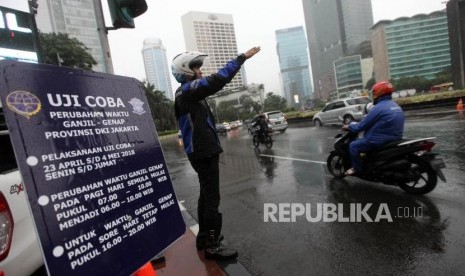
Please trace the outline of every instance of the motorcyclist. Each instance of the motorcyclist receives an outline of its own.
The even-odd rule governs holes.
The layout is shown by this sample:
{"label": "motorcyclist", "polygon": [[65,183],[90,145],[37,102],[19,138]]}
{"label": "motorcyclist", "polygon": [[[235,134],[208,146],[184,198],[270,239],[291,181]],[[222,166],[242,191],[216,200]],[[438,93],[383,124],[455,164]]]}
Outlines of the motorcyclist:
{"label": "motorcyclist", "polygon": [[349,152],[351,160],[352,168],[346,171],[346,175],[352,175],[362,172],[362,166],[360,158],[360,153],[369,151],[381,147],[387,143],[401,139],[403,135],[404,123],[404,116],[402,108],[393,100],[391,96],[394,91],[392,84],[386,81],[382,81],[375,84],[372,89],[374,106],[367,115],[361,122],[343,126],[343,130],[355,133],[365,131],[363,138],[357,139],[350,143],[349,148]]}
{"label": "motorcyclist", "polygon": [[262,114],[258,116],[257,120],[253,125],[252,127],[258,127],[258,130],[257,128],[256,133],[260,139],[260,141],[263,141],[265,134],[269,132],[269,127],[267,122],[266,121],[265,115]]}

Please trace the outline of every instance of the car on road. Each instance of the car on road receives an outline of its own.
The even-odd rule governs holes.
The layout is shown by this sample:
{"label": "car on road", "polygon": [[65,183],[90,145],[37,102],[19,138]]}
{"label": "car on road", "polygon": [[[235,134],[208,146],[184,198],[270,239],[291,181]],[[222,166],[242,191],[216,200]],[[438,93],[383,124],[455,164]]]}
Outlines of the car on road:
{"label": "car on road", "polygon": [[216,124],[216,129],[217,133],[223,134],[227,133],[226,127],[222,124]]}
{"label": "car on road", "polygon": [[[257,122],[258,119],[261,114],[259,114],[255,116],[251,119],[249,120],[247,120],[246,126],[249,134],[252,135],[253,135],[256,130],[258,127],[259,126],[254,127],[253,125]],[[268,126],[269,128],[273,128],[272,127],[269,123]]]}
{"label": "car on road", "polygon": [[223,122],[223,126],[225,127],[227,131],[230,131],[231,129],[230,124],[227,122]]}
{"label": "car on road", "polygon": [[323,110],[317,113],[313,117],[313,124],[316,126],[321,126],[325,124],[341,124],[339,117],[343,118],[343,123],[348,124],[353,121],[360,121],[363,117],[364,113],[363,112],[365,105],[371,102],[370,98],[366,97],[354,97],[350,98],[342,98],[331,102],[324,107]]}
{"label": "car on road", "polygon": [[288,124],[284,114],[280,111],[269,111],[271,112],[266,112],[259,114],[255,116],[246,124],[248,131],[249,134],[253,134],[255,130],[253,126],[257,120],[260,115],[264,115],[270,129],[274,132],[278,131],[282,133],[283,133],[287,130]]}
{"label": "car on road", "polygon": [[243,126],[243,122],[240,120],[236,120],[238,121],[235,121],[238,127],[239,127]]}
{"label": "car on road", "polygon": [[238,126],[236,122],[231,122],[229,123],[230,125],[230,129],[233,130],[238,128]]}
{"label": "car on road", "polygon": [[257,115],[252,118],[253,119],[246,120],[245,125],[249,134],[252,135],[255,131],[255,127],[253,127],[253,126],[257,120],[258,119],[258,115]]}
{"label": "car on road", "polygon": [[288,124],[285,116],[284,113],[278,110],[279,111],[272,111],[261,113],[265,116],[266,120],[273,131],[274,132],[278,131],[282,133],[283,133],[287,130]]}
{"label": "car on road", "polygon": [[4,129],[0,131],[0,156],[1,154],[0,163],[0,275],[31,275],[43,266],[43,261],[37,237],[34,228],[32,216],[28,206],[27,200],[24,189],[19,170],[16,163],[14,154],[10,139],[8,130]]}

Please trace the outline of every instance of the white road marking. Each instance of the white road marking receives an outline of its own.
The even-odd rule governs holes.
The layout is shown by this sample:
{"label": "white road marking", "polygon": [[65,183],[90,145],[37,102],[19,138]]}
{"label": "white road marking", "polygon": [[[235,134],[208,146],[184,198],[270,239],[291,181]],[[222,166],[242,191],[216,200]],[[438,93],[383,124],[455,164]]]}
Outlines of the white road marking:
{"label": "white road marking", "polygon": [[196,225],[190,226],[190,229],[194,234],[196,236],[198,235],[199,227],[199,226],[197,223]]}
{"label": "white road marking", "polygon": [[324,164],[325,166],[326,162],[320,161],[310,160],[295,158],[290,157],[278,156],[274,155],[260,154],[260,156],[268,157],[272,157],[280,159],[284,159],[288,160],[299,161],[311,163]]}
{"label": "white road marking", "polygon": [[[196,225],[193,225],[189,227],[192,232],[197,236],[198,234],[199,228],[199,224],[194,224]],[[181,211],[186,211],[187,213],[187,210],[183,204],[186,201],[182,200],[177,202],[179,206]]]}
{"label": "white road marking", "polygon": [[187,210],[183,204],[181,203],[184,203],[184,200],[180,201],[178,201],[178,205],[179,205],[181,211]]}

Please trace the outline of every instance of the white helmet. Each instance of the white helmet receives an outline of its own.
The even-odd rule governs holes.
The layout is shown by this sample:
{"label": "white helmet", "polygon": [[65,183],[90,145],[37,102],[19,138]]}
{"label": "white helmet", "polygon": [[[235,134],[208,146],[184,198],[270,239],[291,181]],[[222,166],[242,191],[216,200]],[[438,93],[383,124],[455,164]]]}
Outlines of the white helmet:
{"label": "white helmet", "polygon": [[172,73],[175,78],[179,83],[183,83],[191,79],[195,74],[195,73],[192,69],[196,67],[201,67],[204,61],[208,56],[207,54],[199,52],[194,51],[190,52],[185,52],[178,55],[173,59],[171,69],[172,69]]}

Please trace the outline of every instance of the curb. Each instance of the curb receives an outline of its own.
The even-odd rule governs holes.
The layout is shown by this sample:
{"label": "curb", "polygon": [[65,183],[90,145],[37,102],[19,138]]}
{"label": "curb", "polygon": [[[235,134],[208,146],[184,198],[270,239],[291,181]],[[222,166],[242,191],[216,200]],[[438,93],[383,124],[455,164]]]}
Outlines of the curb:
{"label": "curb", "polygon": [[252,276],[237,260],[226,261],[210,260],[205,258],[204,252],[196,250],[196,235],[198,231],[198,223],[187,211],[183,205],[182,201],[178,201],[182,216],[186,225],[186,231],[180,238],[166,249],[150,261],[156,271],[155,275],[164,276],[194,275],[197,276]]}
{"label": "curb", "polygon": [[175,134],[163,135],[158,135],[159,140],[161,141],[171,139],[177,139],[178,137],[177,133],[173,133]]}
{"label": "curb", "polygon": [[432,112],[414,113],[410,111],[414,111],[415,110],[410,110],[406,112],[406,117],[418,117],[436,115],[443,115],[454,114],[459,112],[461,111],[451,110],[450,111],[448,110]]}
{"label": "curb", "polygon": [[[251,274],[240,264],[238,260],[234,261],[216,261],[216,264],[228,275],[232,275],[251,276]],[[187,210],[183,205],[183,201],[177,203],[180,207],[182,216],[183,216],[186,226],[195,236],[197,236],[198,230],[198,222],[191,216]]]}

